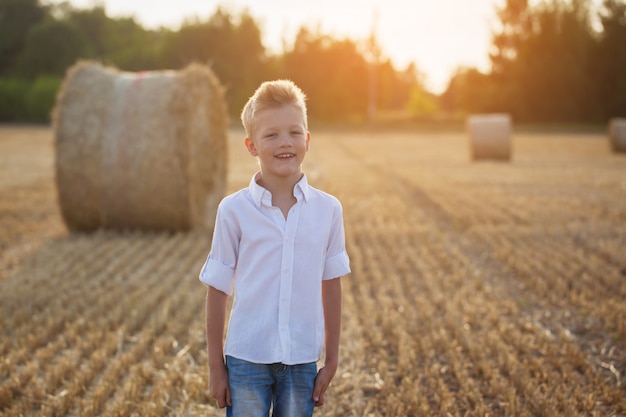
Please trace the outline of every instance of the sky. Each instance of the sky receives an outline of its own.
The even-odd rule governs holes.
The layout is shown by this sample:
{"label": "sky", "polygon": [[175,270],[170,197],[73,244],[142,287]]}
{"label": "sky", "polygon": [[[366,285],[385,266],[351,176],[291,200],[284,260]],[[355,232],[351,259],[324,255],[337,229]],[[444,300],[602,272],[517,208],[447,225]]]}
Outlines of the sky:
{"label": "sky", "polygon": [[384,56],[390,59],[397,70],[402,70],[413,61],[424,77],[425,84],[430,91],[440,93],[444,91],[450,78],[459,66],[472,66],[484,71],[489,69],[489,52],[493,30],[497,28],[496,8],[504,4],[504,0],[69,0],[75,7],[91,7],[97,4],[103,4],[109,17],[134,16],[137,22],[148,28],[157,28],[163,26],[176,29],[187,19],[196,17],[204,19],[212,15],[219,6],[236,15],[246,9],[260,26],[264,45],[271,52],[282,53],[284,43],[290,45],[297,30],[304,26],[338,38],[349,38],[355,41],[366,40],[374,30]]}

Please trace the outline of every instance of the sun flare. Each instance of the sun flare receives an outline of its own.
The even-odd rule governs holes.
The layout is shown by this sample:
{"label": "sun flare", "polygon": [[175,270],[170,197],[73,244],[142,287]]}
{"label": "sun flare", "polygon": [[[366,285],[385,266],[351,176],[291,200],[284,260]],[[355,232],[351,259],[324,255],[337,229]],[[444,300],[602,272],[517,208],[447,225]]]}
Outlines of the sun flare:
{"label": "sun flare", "polygon": [[[471,66],[486,70],[489,64],[488,53],[496,17],[496,6],[500,6],[501,0],[441,0],[437,2],[420,1],[407,5],[406,0],[322,0],[315,2],[299,0],[273,0],[258,2],[247,0],[226,0],[219,2],[198,2],[194,0],[170,0],[153,3],[142,0],[102,0],[108,14],[114,16],[133,16],[143,25],[150,28],[164,26],[176,28],[187,19],[209,17],[219,6],[235,12],[248,10],[261,27],[265,47],[271,52],[280,53],[284,44],[289,45],[298,29],[304,26],[338,38],[348,37],[357,41],[366,40],[374,31],[384,59],[391,59],[397,69],[402,69],[411,62],[415,63],[425,78],[425,83],[431,91],[439,93],[444,90],[450,77],[458,66]],[[93,0],[70,0],[77,7],[93,7]]]}

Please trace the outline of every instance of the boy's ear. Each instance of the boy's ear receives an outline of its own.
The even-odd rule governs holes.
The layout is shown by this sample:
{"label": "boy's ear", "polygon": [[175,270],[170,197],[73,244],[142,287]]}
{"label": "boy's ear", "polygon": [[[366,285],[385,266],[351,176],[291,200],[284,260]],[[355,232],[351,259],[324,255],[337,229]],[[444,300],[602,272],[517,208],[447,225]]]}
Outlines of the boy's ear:
{"label": "boy's ear", "polygon": [[309,131],[307,131],[306,138],[306,151],[308,151],[310,147],[310,145],[311,135]]}
{"label": "boy's ear", "polygon": [[258,151],[257,151],[254,143],[250,138],[246,137],[244,142],[247,149],[249,153],[253,156],[258,156]]}

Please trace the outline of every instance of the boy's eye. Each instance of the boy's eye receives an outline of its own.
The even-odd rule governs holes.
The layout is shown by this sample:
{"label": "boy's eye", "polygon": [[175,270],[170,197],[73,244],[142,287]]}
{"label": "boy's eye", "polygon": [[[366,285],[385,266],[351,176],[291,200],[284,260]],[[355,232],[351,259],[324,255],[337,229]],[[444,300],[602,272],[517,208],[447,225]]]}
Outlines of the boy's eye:
{"label": "boy's eye", "polygon": [[291,134],[296,135],[300,135],[303,133],[300,131],[292,131]]}
{"label": "boy's eye", "polygon": [[268,138],[274,137],[278,134],[275,133],[269,133],[264,136]]}

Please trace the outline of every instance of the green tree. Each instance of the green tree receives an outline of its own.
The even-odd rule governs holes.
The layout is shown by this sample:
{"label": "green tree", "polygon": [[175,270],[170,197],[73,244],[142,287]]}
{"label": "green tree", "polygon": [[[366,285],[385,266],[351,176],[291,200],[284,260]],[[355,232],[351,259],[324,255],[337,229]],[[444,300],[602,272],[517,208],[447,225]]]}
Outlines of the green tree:
{"label": "green tree", "polygon": [[310,98],[309,111],[313,119],[328,121],[349,120],[363,122],[367,116],[368,90],[368,64],[358,49],[356,43],[348,39],[338,40],[326,35],[312,33],[309,29],[302,27],[297,34],[293,46],[283,54],[283,63],[281,76],[290,78],[302,88]]}
{"label": "green tree", "polygon": [[596,97],[593,76],[593,52],[597,45],[590,23],[589,0],[546,0],[530,7],[527,0],[507,0],[502,8],[498,10],[500,25],[493,37],[493,44],[490,54],[492,69],[490,74],[483,75],[476,71],[463,71],[458,73],[452,81],[444,102],[448,105],[460,105],[466,112],[487,111],[510,112],[516,121],[551,122],[579,122],[596,120],[601,112]]}
{"label": "green tree", "polygon": [[626,2],[615,0],[605,0],[600,15],[600,19],[603,29],[600,37],[599,44],[594,56],[596,65],[593,77],[596,81],[598,102],[602,109],[602,115],[604,119],[626,116]]}
{"label": "green tree", "polygon": [[408,110],[410,116],[417,119],[429,118],[439,111],[439,105],[437,96],[426,89],[424,80],[425,78],[424,74],[420,72],[415,63],[410,63],[403,72],[394,71],[389,75],[393,77],[392,87],[389,88],[395,99],[385,108],[394,109],[400,108]]}
{"label": "green tree", "polygon": [[64,13],[64,18],[79,30],[88,46],[87,50],[83,54],[82,58],[94,59],[123,70],[136,71],[158,69],[162,67],[159,56],[162,50],[166,30],[153,31],[147,30],[137,23],[133,17],[112,18],[107,15],[103,6],[96,6],[91,9],[77,9],[69,8]]}
{"label": "green tree", "polygon": [[64,16],[62,20],[66,21],[74,27],[80,32],[84,42],[89,47],[83,53],[85,58],[104,58],[109,51],[107,47],[107,25],[111,19],[107,15],[103,6],[96,6],[90,9],[69,9],[66,16]]}
{"label": "green tree", "polygon": [[40,5],[38,0],[0,0],[0,75],[7,75],[15,68],[15,64],[21,51],[24,47],[27,35],[32,27],[40,23],[45,17],[47,13],[46,9]]}
{"label": "green tree", "polygon": [[497,104],[494,99],[495,95],[493,89],[494,84],[490,76],[482,73],[474,68],[459,67],[456,71],[450,81],[446,90],[440,97],[441,107],[446,111],[450,113],[458,112],[462,115],[469,113],[486,113],[503,111]]}
{"label": "green tree", "polygon": [[416,88],[427,93],[423,81],[423,76],[419,71],[415,63],[409,63],[405,69],[401,71],[397,70],[389,59],[385,59],[379,64],[377,74],[378,103],[379,108],[391,110],[405,110],[413,94],[412,91]]}
{"label": "green tree", "polygon": [[590,28],[588,2],[583,0],[574,0],[568,3],[553,1],[540,4],[531,16],[531,31],[521,45],[513,73],[513,79],[521,88],[518,92],[518,99],[525,104],[524,113],[518,115],[520,119],[530,119],[543,122],[572,122],[590,120],[596,114],[595,105],[589,98],[593,98],[590,73],[591,53],[594,42]]}
{"label": "green tree", "polygon": [[81,57],[90,56],[88,43],[83,37],[79,29],[67,21],[49,18],[35,26],[27,35],[23,49],[20,54],[16,65],[21,75],[31,78],[41,75],[52,75],[63,76],[68,67]]}
{"label": "green tree", "polygon": [[231,114],[238,114],[244,103],[261,81],[269,75],[267,71],[267,61],[259,27],[252,17],[245,11],[236,16],[219,8],[206,22],[193,21],[185,23],[178,32],[170,32],[165,41],[163,53],[163,64],[173,68],[181,68],[194,61],[209,64],[226,88]]}
{"label": "green tree", "polygon": [[164,44],[169,32],[164,29],[156,31],[146,30],[131,17],[127,18],[108,19],[104,28],[104,46],[105,54],[102,60],[106,63],[128,71],[138,71],[170,68],[162,59]]}

